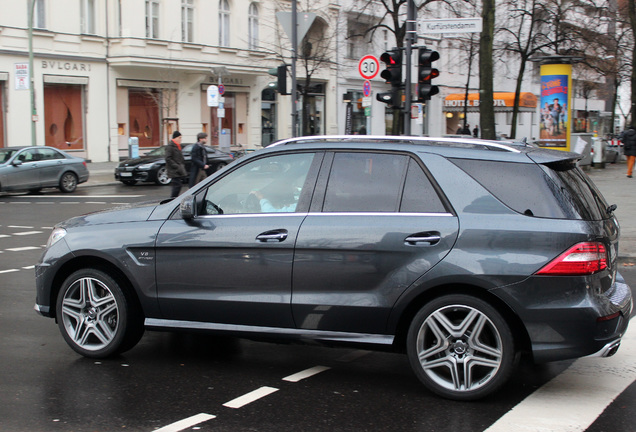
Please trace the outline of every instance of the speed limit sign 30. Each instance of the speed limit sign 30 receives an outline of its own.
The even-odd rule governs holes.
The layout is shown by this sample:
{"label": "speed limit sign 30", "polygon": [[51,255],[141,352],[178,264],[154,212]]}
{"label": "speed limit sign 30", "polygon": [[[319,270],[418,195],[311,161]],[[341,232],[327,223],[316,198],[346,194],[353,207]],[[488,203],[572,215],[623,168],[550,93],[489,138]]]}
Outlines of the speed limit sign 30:
{"label": "speed limit sign 30", "polygon": [[369,80],[373,78],[378,74],[379,70],[379,61],[375,56],[371,55],[365,55],[360,61],[358,67],[359,72],[362,78]]}

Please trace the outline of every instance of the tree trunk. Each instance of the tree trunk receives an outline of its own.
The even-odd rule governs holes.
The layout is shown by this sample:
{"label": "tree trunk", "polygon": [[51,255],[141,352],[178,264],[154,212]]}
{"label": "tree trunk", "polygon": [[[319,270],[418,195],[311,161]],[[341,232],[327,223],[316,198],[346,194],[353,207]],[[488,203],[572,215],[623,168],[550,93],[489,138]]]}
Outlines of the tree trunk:
{"label": "tree trunk", "polygon": [[480,56],[479,60],[480,76],[480,114],[481,134],[482,138],[494,140],[496,136],[494,112],[493,99],[493,41],[494,35],[495,5],[495,0],[483,0],[483,8],[482,13],[483,25],[483,29],[480,40]]}
{"label": "tree trunk", "polygon": [[525,72],[526,62],[527,61],[524,57],[520,63],[520,69],[517,77],[516,84],[514,101],[512,115],[512,121],[510,134],[510,138],[514,139],[516,136],[517,121],[519,112],[519,107],[521,88]]}
{"label": "tree trunk", "polygon": [[[631,85],[631,118],[630,125],[636,127],[636,42],[633,42],[634,44],[632,48],[632,62]],[[627,2],[628,4],[628,9],[630,24],[632,30],[633,36],[633,41],[636,41],[636,6],[635,1],[631,0]]]}

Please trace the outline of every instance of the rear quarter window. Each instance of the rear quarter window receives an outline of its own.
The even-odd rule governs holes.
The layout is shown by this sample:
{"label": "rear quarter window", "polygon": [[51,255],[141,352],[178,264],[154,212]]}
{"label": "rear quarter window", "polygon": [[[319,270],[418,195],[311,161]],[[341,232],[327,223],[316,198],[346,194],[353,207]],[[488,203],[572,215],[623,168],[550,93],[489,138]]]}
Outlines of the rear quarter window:
{"label": "rear quarter window", "polygon": [[590,220],[601,220],[608,217],[606,210],[607,206],[601,195],[584,172],[573,164],[540,165],[532,163],[518,163],[464,159],[452,159],[452,162],[477,181],[493,195],[510,208],[524,215],[547,218]]}

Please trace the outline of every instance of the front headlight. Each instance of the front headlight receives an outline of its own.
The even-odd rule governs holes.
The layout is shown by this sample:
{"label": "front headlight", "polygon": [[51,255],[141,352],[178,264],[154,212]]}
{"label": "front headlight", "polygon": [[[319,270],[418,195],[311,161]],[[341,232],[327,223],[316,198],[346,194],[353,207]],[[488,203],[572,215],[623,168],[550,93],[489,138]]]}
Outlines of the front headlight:
{"label": "front headlight", "polygon": [[155,164],[154,162],[152,163],[148,163],[140,165],[138,167],[139,170],[148,170],[152,169]]}
{"label": "front headlight", "polygon": [[67,232],[64,228],[58,227],[54,228],[50,235],[46,245],[47,248],[51,246],[64,237],[67,233]]}

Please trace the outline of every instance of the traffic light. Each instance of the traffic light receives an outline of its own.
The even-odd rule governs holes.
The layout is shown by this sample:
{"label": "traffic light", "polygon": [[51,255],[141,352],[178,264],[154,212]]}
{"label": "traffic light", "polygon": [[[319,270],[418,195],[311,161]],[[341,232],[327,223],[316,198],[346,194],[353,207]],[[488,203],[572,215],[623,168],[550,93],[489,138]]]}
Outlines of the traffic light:
{"label": "traffic light", "polygon": [[380,60],[386,64],[386,69],[382,71],[380,75],[385,81],[393,86],[402,86],[402,56],[400,50],[396,49],[396,50],[389,51],[384,53],[380,56]]}
{"label": "traffic light", "polygon": [[380,75],[386,82],[391,84],[391,92],[380,93],[375,96],[377,100],[388,104],[394,108],[400,108],[402,104],[401,98],[402,78],[402,55],[399,49],[389,51],[385,52],[380,56],[380,60],[386,64],[386,69],[381,72]]}
{"label": "traffic light", "polygon": [[424,102],[430,100],[432,96],[439,93],[439,87],[431,84],[432,79],[439,76],[439,70],[433,67],[432,63],[440,58],[439,53],[435,51],[425,48],[418,48],[418,93],[417,102]]}
{"label": "traffic light", "polygon": [[276,68],[269,69],[268,73],[273,76],[277,76],[277,90],[280,95],[288,95],[287,88],[287,68],[284,63]]}

